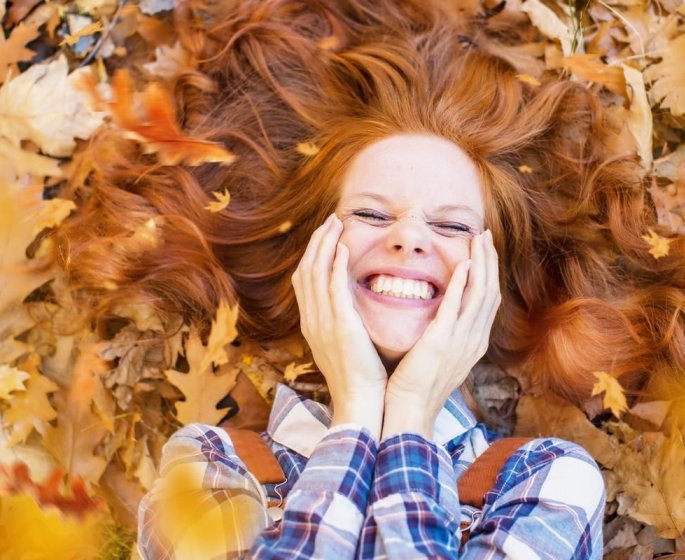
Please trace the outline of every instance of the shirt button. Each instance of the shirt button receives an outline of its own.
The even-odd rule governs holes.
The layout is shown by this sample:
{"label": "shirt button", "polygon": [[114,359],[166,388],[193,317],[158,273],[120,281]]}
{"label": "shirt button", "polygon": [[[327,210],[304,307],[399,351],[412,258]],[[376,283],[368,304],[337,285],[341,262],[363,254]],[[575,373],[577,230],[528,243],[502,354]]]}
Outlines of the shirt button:
{"label": "shirt button", "polygon": [[283,517],[284,513],[282,508],[273,506],[275,507],[268,507],[267,512],[271,518],[273,522],[275,522],[280,521]]}

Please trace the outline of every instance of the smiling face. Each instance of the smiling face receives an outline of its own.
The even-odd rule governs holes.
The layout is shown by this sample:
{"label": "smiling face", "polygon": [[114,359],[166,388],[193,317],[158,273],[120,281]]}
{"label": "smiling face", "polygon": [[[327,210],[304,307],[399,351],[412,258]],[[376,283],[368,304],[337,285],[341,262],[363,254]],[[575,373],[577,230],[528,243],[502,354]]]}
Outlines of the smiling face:
{"label": "smiling face", "polygon": [[350,250],[349,267],[355,305],[374,344],[386,364],[395,364],[416,342],[435,315],[456,264],[469,257],[470,238],[482,232],[484,227],[484,203],[479,175],[475,164],[458,146],[443,138],[424,134],[397,134],[369,145],[354,158],[344,177],[336,213],[345,226],[340,239]]}

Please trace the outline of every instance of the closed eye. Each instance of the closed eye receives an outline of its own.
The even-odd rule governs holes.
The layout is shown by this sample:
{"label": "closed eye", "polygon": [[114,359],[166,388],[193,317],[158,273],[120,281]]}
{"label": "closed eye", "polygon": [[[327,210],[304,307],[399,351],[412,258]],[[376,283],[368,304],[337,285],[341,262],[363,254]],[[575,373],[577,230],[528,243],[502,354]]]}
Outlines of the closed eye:
{"label": "closed eye", "polygon": [[354,215],[371,221],[380,222],[387,222],[388,218],[380,214],[371,211],[365,210],[357,210],[351,213]]}
{"label": "closed eye", "polygon": [[[443,235],[455,235],[460,233],[473,234],[473,228],[467,225],[459,223],[443,222],[433,222],[426,224],[436,229]],[[370,210],[357,210],[352,212],[353,215],[357,216],[377,225],[389,225],[391,218]]]}

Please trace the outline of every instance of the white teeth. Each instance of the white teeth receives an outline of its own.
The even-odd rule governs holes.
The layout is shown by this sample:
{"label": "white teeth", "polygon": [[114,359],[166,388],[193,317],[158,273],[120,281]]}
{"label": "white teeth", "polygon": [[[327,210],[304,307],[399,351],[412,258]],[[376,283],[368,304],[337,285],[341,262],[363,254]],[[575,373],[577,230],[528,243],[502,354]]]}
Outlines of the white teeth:
{"label": "white teeth", "polygon": [[369,288],[374,292],[401,298],[429,300],[433,297],[434,290],[431,284],[426,281],[407,279],[381,274],[374,277],[370,284]]}

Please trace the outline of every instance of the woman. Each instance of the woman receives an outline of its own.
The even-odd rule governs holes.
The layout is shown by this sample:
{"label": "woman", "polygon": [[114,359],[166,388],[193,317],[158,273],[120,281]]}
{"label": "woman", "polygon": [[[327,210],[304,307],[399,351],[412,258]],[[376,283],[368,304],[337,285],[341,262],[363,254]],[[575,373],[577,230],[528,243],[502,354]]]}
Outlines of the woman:
{"label": "woman", "polygon": [[[332,396],[333,413],[280,386],[265,437],[287,476],[284,482],[259,488],[225,431],[206,425],[190,425],[173,435],[165,447],[160,480],[140,506],[139,545],[143,558],[216,558],[244,556],[258,558],[477,558],[488,557],[541,558],[601,558],[604,496],[602,476],[592,458],[578,446],[558,439],[537,439],[524,445],[508,460],[481,512],[460,503],[456,480],[494,438],[466,407],[458,389],[487,348],[491,325],[500,302],[497,255],[486,223],[484,197],[477,167],[459,147],[441,137],[416,133],[392,135],[369,145],[354,158],[343,177],[337,210],[314,233],[293,277],[303,331]],[[471,539],[462,547],[460,523],[467,520]],[[194,511],[190,520],[179,509]]]}
{"label": "woman", "polygon": [[[200,15],[213,26],[197,41],[190,26],[182,27],[187,44],[205,59],[201,71],[176,84],[186,126],[226,144],[239,158],[227,169],[208,164],[195,169],[150,166],[127,146],[129,156],[108,162],[77,217],[61,228],[74,247],[65,263],[78,287],[118,286],[98,299],[98,311],[112,309],[129,288],[161,309],[182,313],[191,322],[207,321],[220,299],[241,302],[240,335],[255,340],[277,339],[302,329],[331,394],[333,412],[280,385],[265,438],[286,475],[286,482],[261,485],[246,468],[223,429],[192,425],[177,432],[166,446],[158,480],[140,506],[139,547],[144,557],[221,557],[243,554],[256,557],[437,557],[600,558],[603,486],[596,465],[580,447],[555,439],[535,439],[511,455],[480,511],[461,503],[455,482],[495,438],[467,409],[459,391],[472,366],[482,357],[503,366],[516,366],[572,399],[588,394],[594,371],[610,371],[635,390],[661,370],[684,371],[685,251],[681,237],[672,241],[670,255],[655,261],[642,237],[654,225],[634,155],[621,152],[620,127],[606,118],[597,99],[578,83],[555,81],[534,89],[517,78],[516,59],[508,59],[506,40],[513,30],[502,14],[467,17],[447,2],[344,0],[325,2],[242,1],[221,4]],[[161,214],[165,249],[131,256],[108,243],[105,267],[101,242]],[[215,215],[204,210],[210,192],[228,188],[233,196],[227,209]],[[460,547],[460,522],[469,520],[470,540]],[[306,157],[295,148],[300,142],[315,145]]]}

